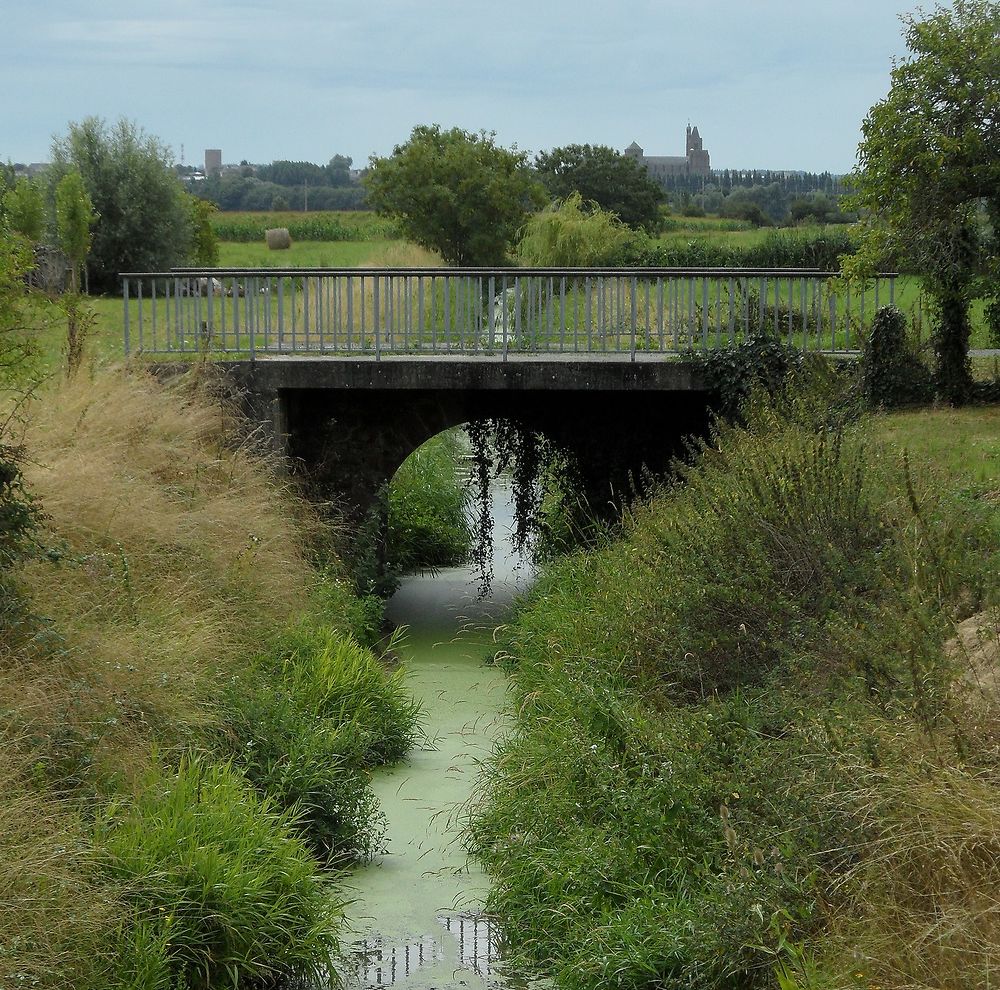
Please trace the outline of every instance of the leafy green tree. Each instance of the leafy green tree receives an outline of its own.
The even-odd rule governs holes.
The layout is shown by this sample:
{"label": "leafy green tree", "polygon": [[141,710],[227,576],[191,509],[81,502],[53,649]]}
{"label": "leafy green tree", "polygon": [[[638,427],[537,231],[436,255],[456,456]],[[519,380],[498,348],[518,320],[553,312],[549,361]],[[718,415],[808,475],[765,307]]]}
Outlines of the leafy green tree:
{"label": "leafy green tree", "polygon": [[574,192],[578,192],[584,201],[596,203],[603,210],[615,213],[627,226],[654,231],[660,223],[659,207],[666,199],[663,188],[650,178],[644,168],[633,159],[607,146],[570,144],[536,156],[534,164],[540,178],[553,198],[565,199]]}
{"label": "leafy green tree", "polygon": [[27,177],[19,177],[2,197],[2,210],[6,215],[11,230],[22,235],[32,242],[38,243],[43,239],[45,224],[45,197],[41,184]]}
{"label": "leafy green tree", "polygon": [[904,15],[905,37],[910,55],[893,67],[889,95],[871,108],[863,124],[852,206],[863,211],[863,248],[844,268],[849,275],[862,276],[884,262],[902,263],[923,277],[924,286],[936,302],[937,320],[934,337],[937,386],[941,395],[954,405],[967,401],[973,389],[968,350],[970,332],[969,307],[976,296],[995,295],[1000,273],[1000,5],[996,0],[954,0],[952,7],[937,6],[921,19]]}
{"label": "leafy green tree", "polygon": [[182,186],[173,173],[171,152],[157,139],[148,135],[134,123],[123,119],[111,127],[98,117],[89,117],[79,123],[70,123],[67,135],[54,141],[52,176],[56,184],[68,171],[78,170],[99,218],[94,228],[88,266],[90,286],[102,292],[117,291],[120,271],[157,271],[185,262],[192,242],[191,217]]}
{"label": "leafy green tree", "polygon": [[219,251],[218,240],[211,222],[212,215],[217,212],[217,207],[210,201],[186,194],[191,217],[193,245],[190,256],[192,264],[199,267],[211,267],[219,264]]}
{"label": "leafy green tree", "polygon": [[262,181],[288,187],[301,186],[307,183],[313,186],[321,186],[327,184],[327,173],[325,167],[309,162],[298,162],[286,160],[276,160],[269,165],[257,167],[256,177]]}
{"label": "leafy green tree", "polygon": [[366,181],[369,203],[377,212],[397,220],[405,236],[422,246],[439,252],[447,263],[458,266],[499,266],[505,261],[516,234],[530,212],[544,203],[544,192],[532,176],[524,153],[497,146],[491,133],[474,134],[458,128],[444,131],[437,125],[415,126],[409,140],[384,158],[372,156]]}
{"label": "leafy green tree", "polygon": [[78,273],[85,263],[91,247],[91,229],[97,218],[94,212],[92,202],[79,172],[73,169],[61,178],[55,187],[55,208],[57,244],[70,262],[73,292],[78,292]]}
{"label": "leafy green tree", "polygon": [[0,393],[3,397],[4,411],[0,419],[0,638],[9,645],[13,630],[24,613],[24,602],[19,594],[11,573],[18,562],[30,553],[33,537],[41,518],[39,507],[25,490],[20,470],[20,460],[23,455],[16,423],[20,406],[40,380],[37,350],[31,325],[31,308],[26,297],[25,278],[32,264],[32,254],[27,237],[11,229],[8,219],[0,212]]}
{"label": "leafy green tree", "polygon": [[350,171],[353,164],[352,157],[335,154],[330,160],[326,167],[327,179],[330,185],[336,187],[341,187],[350,185],[351,181]]}

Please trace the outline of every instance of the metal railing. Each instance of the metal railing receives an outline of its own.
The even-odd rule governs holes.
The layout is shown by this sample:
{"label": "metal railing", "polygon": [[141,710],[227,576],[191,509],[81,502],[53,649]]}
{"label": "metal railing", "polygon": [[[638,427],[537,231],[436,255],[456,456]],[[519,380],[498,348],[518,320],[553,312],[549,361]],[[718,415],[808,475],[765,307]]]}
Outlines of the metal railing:
{"label": "metal railing", "polygon": [[895,274],[884,274],[857,288],[843,284],[836,273],[804,269],[413,269],[174,269],[165,273],[123,273],[125,351],[156,355],[313,355],[476,354],[505,358],[518,353],[603,353],[636,356],[642,353],[677,354],[714,348],[755,334],[768,333],[804,350],[832,353],[856,352],[878,306],[895,301]]}

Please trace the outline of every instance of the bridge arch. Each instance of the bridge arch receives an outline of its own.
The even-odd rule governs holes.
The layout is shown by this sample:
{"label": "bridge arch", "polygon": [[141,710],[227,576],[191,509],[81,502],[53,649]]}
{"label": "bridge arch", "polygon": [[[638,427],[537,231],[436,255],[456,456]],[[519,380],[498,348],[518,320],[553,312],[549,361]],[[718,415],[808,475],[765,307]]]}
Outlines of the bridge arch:
{"label": "bridge arch", "polygon": [[332,381],[329,373],[321,380],[297,380],[272,390],[257,388],[255,395],[271,408],[271,421],[285,452],[305,471],[314,490],[347,508],[348,515],[360,518],[376,504],[378,493],[412,451],[443,430],[484,419],[510,419],[526,430],[541,434],[570,455],[577,468],[591,507],[612,510],[644,467],[660,473],[681,450],[685,437],[705,430],[708,419],[708,393],[673,366],[672,373],[663,374],[664,365],[636,366],[612,369],[607,362],[557,369],[534,367],[495,373],[504,366],[490,365],[491,375],[484,375],[482,367],[461,369],[434,361],[433,373],[386,375],[386,361],[359,384]]}

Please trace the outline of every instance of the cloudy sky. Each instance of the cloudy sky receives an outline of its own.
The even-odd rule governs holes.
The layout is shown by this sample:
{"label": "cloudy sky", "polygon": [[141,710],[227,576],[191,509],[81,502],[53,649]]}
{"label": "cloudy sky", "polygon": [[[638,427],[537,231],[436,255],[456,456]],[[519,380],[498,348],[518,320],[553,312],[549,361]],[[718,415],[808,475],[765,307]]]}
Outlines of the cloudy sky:
{"label": "cloudy sky", "polygon": [[870,105],[887,93],[891,59],[904,53],[898,15],[914,10],[918,0],[534,0],[283,0],[170,0],[31,0],[6,0],[0,8],[0,161],[48,161],[51,138],[88,115],[130,118],[171,147],[177,159],[199,164],[207,147],[222,148],[224,162],[286,159],[325,162],[335,153],[348,154],[360,167],[372,153],[387,154],[421,122],[495,131],[499,142],[535,152],[571,142],[607,144],[622,149],[634,139],[651,155],[683,154],[685,124],[697,123],[715,167],[761,167],[848,171],[854,162],[860,123]]}

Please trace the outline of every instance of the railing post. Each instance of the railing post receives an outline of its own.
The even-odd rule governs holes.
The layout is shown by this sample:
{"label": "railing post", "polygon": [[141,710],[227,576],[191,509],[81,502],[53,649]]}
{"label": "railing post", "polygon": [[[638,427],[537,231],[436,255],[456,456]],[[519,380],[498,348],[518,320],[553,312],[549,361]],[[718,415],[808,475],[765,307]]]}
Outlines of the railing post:
{"label": "railing post", "polygon": [[130,288],[128,276],[125,276],[123,290],[124,312],[124,354],[126,358],[130,356],[131,346],[130,317],[129,308],[130,297],[129,288]]}
{"label": "railing post", "polygon": [[637,344],[637,323],[638,317],[637,304],[638,282],[637,278],[633,276],[630,283],[631,295],[631,361],[635,363]]}
{"label": "railing post", "polygon": [[375,353],[376,361],[380,361],[381,355],[381,338],[380,315],[380,277],[376,274],[373,278],[373,330],[375,346]]}

